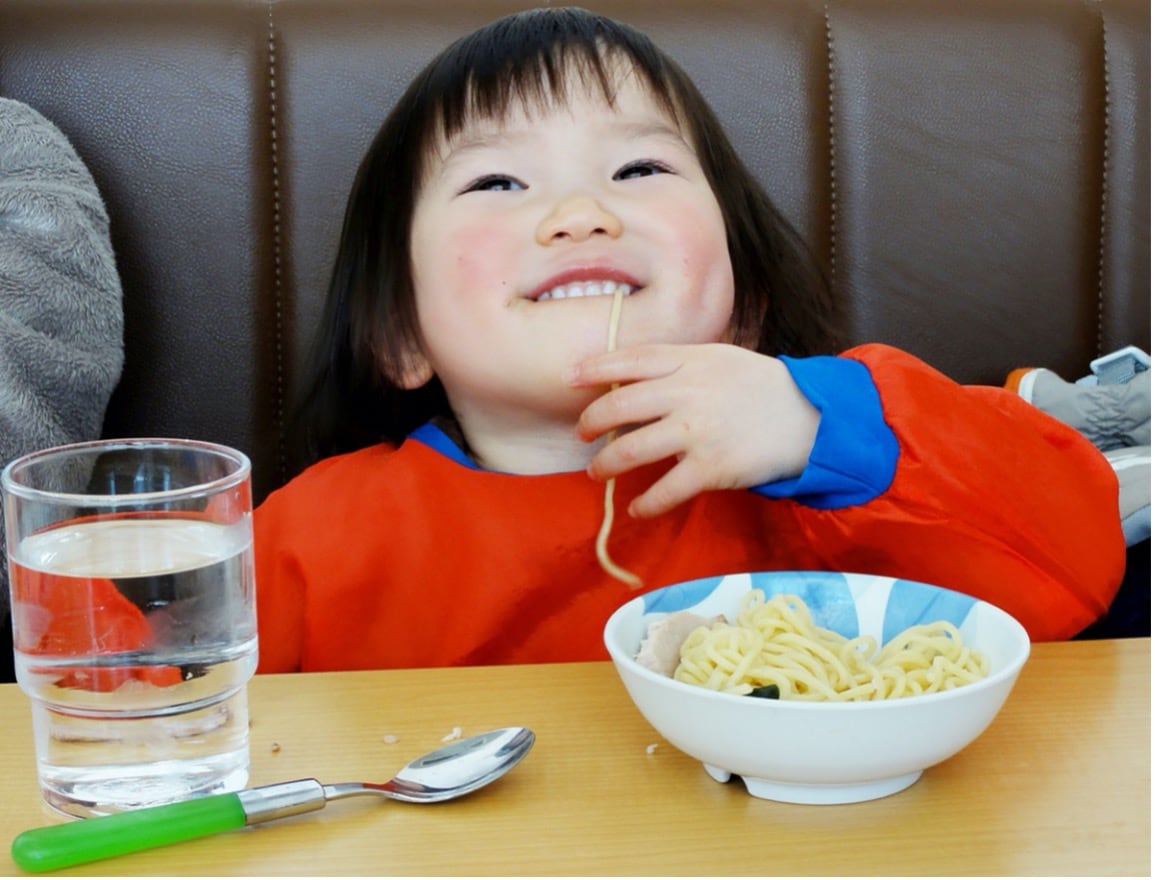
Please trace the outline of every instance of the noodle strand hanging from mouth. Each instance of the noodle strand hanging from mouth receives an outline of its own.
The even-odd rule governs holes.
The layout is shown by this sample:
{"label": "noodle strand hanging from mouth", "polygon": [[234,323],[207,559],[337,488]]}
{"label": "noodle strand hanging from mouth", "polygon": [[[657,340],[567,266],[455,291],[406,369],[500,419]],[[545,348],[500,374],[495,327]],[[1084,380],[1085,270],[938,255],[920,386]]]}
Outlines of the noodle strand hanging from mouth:
{"label": "noodle strand hanging from mouth", "polygon": [[[615,478],[610,476],[605,485],[604,508],[603,520],[597,536],[595,545],[598,561],[605,571],[613,577],[635,588],[640,588],[643,584],[642,580],[636,575],[616,564],[611,558],[608,551],[608,540],[612,528],[614,513],[614,500]],[[614,294],[608,333],[607,352],[615,351],[622,304],[625,295],[620,285]],[[616,429],[609,432],[607,440],[612,441],[617,435]],[[616,389],[619,385],[615,382],[611,388]]]}

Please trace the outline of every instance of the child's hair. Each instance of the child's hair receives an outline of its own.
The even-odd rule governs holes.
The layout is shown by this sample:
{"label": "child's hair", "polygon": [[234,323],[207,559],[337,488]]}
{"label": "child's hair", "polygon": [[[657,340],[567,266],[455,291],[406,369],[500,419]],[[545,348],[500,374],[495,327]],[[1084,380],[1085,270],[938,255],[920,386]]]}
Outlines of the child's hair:
{"label": "child's hair", "polygon": [[573,72],[613,104],[617,64],[624,61],[677,123],[694,149],[722,210],[735,282],[734,340],[761,353],[803,356],[834,352],[839,344],[835,306],[822,273],[802,241],[740,159],[711,108],[685,72],[636,28],[577,8],[542,8],[506,16],[454,42],[424,68],[388,115],[360,165],[350,193],[331,282],[297,415],[302,467],[322,457],[386,441],[398,443],[412,430],[433,418],[453,419],[447,399],[436,376],[418,390],[404,390],[394,381],[420,343],[410,259],[410,226],[427,165],[437,146],[475,119],[501,119],[516,101],[529,109],[565,99]]}

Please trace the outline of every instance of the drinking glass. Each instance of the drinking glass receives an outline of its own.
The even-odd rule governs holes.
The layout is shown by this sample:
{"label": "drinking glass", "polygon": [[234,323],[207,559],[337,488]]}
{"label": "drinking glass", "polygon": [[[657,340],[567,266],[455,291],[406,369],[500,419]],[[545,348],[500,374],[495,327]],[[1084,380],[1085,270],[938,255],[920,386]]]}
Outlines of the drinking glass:
{"label": "drinking glass", "polygon": [[31,700],[38,776],[44,798],[53,808],[72,816],[100,815],[243,787],[247,781],[249,763],[247,685],[258,661],[252,547],[250,462],[244,454],[224,446],[190,440],[132,439],[91,442],[47,449],[12,461],[0,475],[4,505],[17,681]]}

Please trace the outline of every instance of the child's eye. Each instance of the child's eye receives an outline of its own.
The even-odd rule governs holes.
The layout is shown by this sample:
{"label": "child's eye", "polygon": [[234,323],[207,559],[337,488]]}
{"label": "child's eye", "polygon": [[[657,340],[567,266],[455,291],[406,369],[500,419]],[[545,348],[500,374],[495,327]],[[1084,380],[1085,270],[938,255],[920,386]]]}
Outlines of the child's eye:
{"label": "child's eye", "polygon": [[640,160],[626,165],[614,175],[614,180],[625,180],[639,178],[659,174],[671,173],[671,169],[662,163],[652,160]]}
{"label": "child's eye", "polygon": [[526,188],[521,182],[507,176],[491,174],[479,178],[473,181],[464,188],[463,193],[474,192],[491,192],[520,190]]}

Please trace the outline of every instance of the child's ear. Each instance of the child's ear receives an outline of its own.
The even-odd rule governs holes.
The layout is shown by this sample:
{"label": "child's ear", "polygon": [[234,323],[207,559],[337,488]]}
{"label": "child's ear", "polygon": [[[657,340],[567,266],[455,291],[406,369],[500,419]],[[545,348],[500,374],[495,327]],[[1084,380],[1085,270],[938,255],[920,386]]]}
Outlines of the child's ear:
{"label": "child's ear", "polygon": [[434,375],[433,369],[427,358],[419,351],[409,351],[398,364],[382,364],[382,368],[386,374],[396,385],[405,390],[415,390],[426,384]]}

